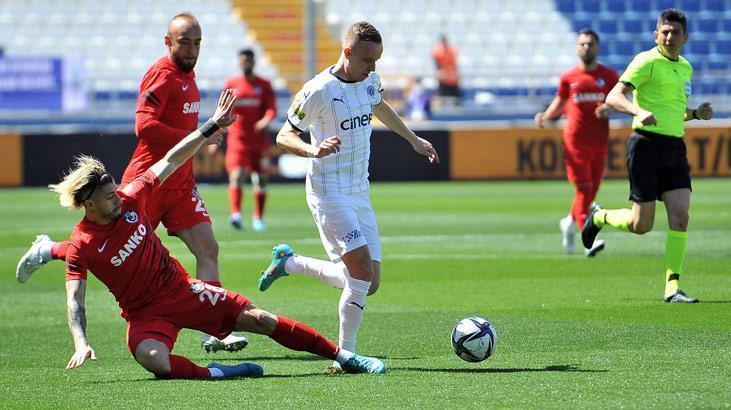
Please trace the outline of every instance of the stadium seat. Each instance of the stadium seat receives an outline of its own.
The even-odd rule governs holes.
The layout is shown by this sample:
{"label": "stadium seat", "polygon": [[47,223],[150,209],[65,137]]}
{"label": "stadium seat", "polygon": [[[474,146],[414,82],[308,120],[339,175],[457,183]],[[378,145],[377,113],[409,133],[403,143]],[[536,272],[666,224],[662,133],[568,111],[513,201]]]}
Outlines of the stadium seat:
{"label": "stadium seat", "polygon": [[585,1],[580,1],[578,5],[579,6],[581,11],[585,13],[589,13],[594,14],[598,13],[600,10],[600,1],[598,0],[583,0]]}
{"label": "stadium seat", "polygon": [[603,11],[615,14],[620,14],[626,12],[626,6],[624,1],[620,0],[603,0]]}
{"label": "stadium seat", "polygon": [[651,4],[649,0],[629,0],[629,5],[628,10],[633,15],[637,17],[643,17],[640,13],[649,13],[651,10]]}
{"label": "stadium seat", "polygon": [[624,19],[622,22],[623,31],[629,34],[639,34],[645,32],[644,24],[644,20],[638,19]]}
{"label": "stadium seat", "polygon": [[605,36],[609,36],[617,34],[617,20],[599,20],[599,27],[597,27],[598,35],[599,33],[599,38],[605,38]]}
{"label": "stadium seat", "polygon": [[[656,0],[655,7],[655,12],[659,12],[666,9],[670,8],[677,7],[676,1],[674,0]],[[641,0],[633,0],[636,1],[643,1]]]}
{"label": "stadium seat", "polygon": [[706,11],[713,13],[722,13],[728,11],[728,3],[723,0],[705,0],[704,3]]}
{"label": "stadium seat", "polygon": [[696,13],[701,11],[701,2],[697,0],[680,0],[680,6],[675,6],[686,13]]}
{"label": "stadium seat", "polygon": [[574,0],[556,0],[556,7],[559,12],[564,13],[572,13],[576,12],[576,4]]}
{"label": "stadium seat", "polygon": [[720,40],[715,42],[715,52],[718,54],[725,55],[727,59],[728,58],[731,58],[731,41],[727,40]]}

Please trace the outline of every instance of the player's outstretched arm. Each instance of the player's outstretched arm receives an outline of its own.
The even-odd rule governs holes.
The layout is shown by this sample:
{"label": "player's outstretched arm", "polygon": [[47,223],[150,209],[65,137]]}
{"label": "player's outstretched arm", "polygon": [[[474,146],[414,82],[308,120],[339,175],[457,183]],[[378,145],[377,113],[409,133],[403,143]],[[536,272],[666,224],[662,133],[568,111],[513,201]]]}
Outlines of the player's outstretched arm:
{"label": "player's outstretched arm", "polygon": [[605,103],[613,110],[635,116],[645,125],[654,125],[658,123],[652,113],[636,106],[627,98],[627,94],[633,91],[634,87],[630,84],[622,82],[618,82],[612,89],[606,98]]}
{"label": "player's outstretched arm", "polygon": [[317,146],[311,145],[303,141],[300,137],[301,132],[293,127],[289,122],[285,122],[278,134],[276,138],[277,145],[288,152],[301,157],[321,158],[340,151],[341,141],[339,137],[335,135],[325,139]]}
{"label": "player's outstretched arm", "polygon": [[407,127],[389,104],[385,100],[373,107],[373,113],[380,121],[390,129],[408,141],[416,152],[427,157],[430,163],[439,163],[439,157],[436,151],[430,142],[425,139],[419,137]]}
{"label": "player's outstretched arm", "polygon": [[232,124],[237,116],[230,114],[236,98],[232,89],[227,89],[222,92],[215,112],[211,118],[202,126],[188,135],[167,152],[164,158],[151,166],[150,170],[157,176],[161,183],[165,181],[168,177],[184,163],[193,156],[209,137],[216,135],[221,139],[221,133],[216,133],[219,129],[224,128]]}
{"label": "player's outstretched arm", "polygon": [[88,357],[92,360],[96,360],[95,352],[89,344],[86,334],[85,294],[86,284],[86,280],[70,280],[66,282],[67,298],[67,307],[68,323],[74,342],[75,350],[65,369],[73,369],[81,366]]}

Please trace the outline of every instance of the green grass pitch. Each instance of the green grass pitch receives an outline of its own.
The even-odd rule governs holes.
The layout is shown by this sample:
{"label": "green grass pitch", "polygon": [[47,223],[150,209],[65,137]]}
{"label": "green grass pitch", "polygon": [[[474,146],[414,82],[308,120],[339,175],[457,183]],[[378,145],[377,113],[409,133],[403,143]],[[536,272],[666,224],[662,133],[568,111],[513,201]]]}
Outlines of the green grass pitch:
{"label": "green grass pitch", "polygon": [[[0,278],[0,408],[210,408],[214,407],[295,408],[505,408],[716,408],[731,405],[731,182],[721,179],[694,180],[687,256],[680,286],[703,303],[682,306],[662,304],[664,239],[667,228],[664,208],[660,203],[654,231],[640,237],[606,228],[600,233],[608,248],[595,259],[563,254],[557,221],[567,213],[572,190],[564,181],[374,184],[371,191],[383,241],[383,279],[380,291],[369,299],[359,337],[359,352],[382,357],[391,370],[384,376],[321,374],[329,362],[304,353],[288,351],[263,336],[250,336],[250,346],[241,352],[207,354],[199,347],[200,334],[183,330],[174,351],[199,363],[253,361],[265,366],[265,378],[224,381],[158,381],[134,362],[125,345],[125,324],[112,297],[95,278],[90,281],[87,297],[88,335],[99,359],[71,372],[63,369],[74,349],[66,322],[63,264],[54,261],[37,272],[26,285],[17,284],[13,274],[17,260],[38,232],[65,239],[81,214],[61,209],[50,192],[43,189],[0,189],[0,262],[3,274]],[[286,277],[263,294],[255,289],[259,271],[268,263],[272,245],[286,240],[299,254],[325,257],[307,207],[301,184],[270,186],[266,233],[234,232],[226,223],[227,203],[225,186],[201,186],[201,192],[214,219],[224,286],[242,293],[262,308],[300,320],[336,339],[339,291],[305,277]],[[499,335],[495,355],[483,363],[465,363],[452,353],[448,338],[456,320],[473,314],[492,321]],[[599,201],[608,208],[628,206],[626,181],[607,181],[600,190]],[[194,259],[179,239],[163,236],[163,240],[189,270],[194,273]],[[250,213],[252,198],[247,188],[244,208]]]}

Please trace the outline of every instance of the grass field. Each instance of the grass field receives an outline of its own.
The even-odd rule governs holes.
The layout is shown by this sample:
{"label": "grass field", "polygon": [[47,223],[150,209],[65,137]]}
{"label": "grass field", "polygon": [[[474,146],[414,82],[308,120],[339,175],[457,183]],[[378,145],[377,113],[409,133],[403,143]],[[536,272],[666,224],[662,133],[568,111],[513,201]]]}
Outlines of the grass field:
{"label": "grass field", "polygon": [[[658,207],[656,230],[642,237],[605,229],[606,250],[595,259],[563,254],[556,222],[566,214],[571,192],[566,182],[506,182],[373,184],[372,197],[382,235],[384,252],[382,289],[370,298],[359,337],[359,352],[382,357],[391,369],[385,376],[321,374],[330,362],[282,348],[264,337],[250,336],[251,345],[240,353],[205,354],[199,346],[200,334],[183,330],[174,351],[199,363],[255,361],[265,366],[266,377],[218,382],[156,380],[133,361],[124,341],[125,327],[112,296],[93,278],[87,294],[88,336],[99,358],[74,371],[63,370],[74,348],[66,324],[63,265],[55,261],[41,269],[25,286],[14,282],[15,263],[37,233],[46,232],[54,238],[65,238],[80,215],[62,210],[48,191],[41,189],[4,189],[0,195],[5,210],[0,218],[0,292],[0,334],[3,348],[0,358],[0,408],[75,408],[82,407],[141,408],[236,407],[273,408],[493,408],[497,407],[542,408],[714,408],[731,406],[731,182],[707,179],[694,181],[688,250],[681,287],[703,302],[695,305],[662,304],[664,239],[667,226],[662,205]],[[251,298],[260,307],[299,319],[336,340],[338,291],[306,277],[285,277],[264,294],[255,289],[258,273],[268,263],[272,245],[285,240],[299,253],[324,257],[300,184],[271,186],[267,233],[235,232],[226,224],[227,202],[224,186],[203,186],[201,190],[214,219],[224,285]],[[472,314],[488,318],[498,330],[497,353],[485,362],[470,365],[452,353],[448,335],[458,319]],[[628,206],[626,181],[608,181],[598,197],[606,207]],[[162,236],[172,252],[193,273],[194,259],[178,239]],[[246,209],[252,201],[246,192]]]}

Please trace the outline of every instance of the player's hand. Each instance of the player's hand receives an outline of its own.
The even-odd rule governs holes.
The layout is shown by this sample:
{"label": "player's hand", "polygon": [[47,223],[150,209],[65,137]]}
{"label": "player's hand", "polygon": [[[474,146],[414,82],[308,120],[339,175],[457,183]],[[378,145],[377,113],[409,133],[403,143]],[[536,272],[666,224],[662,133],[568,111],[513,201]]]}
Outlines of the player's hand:
{"label": "player's hand", "polygon": [[612,111],[610,107],[605,103],[601,103],[603,104],[598,105],[594,112],[597,119],[608,119]]}
{"label": "player's hand", "polygon": [[254,126],[256,133],[260,133],[266,130],[269,124],[269,120],[263,118],[256,122]]}
{"label": "player's hand", "polygon": [[227,89],[221,92],[216,110],[211,118],[219,127],[224,128],[230,125],[235,121],[237,116],[232,114],[231,112],[236,99],[233,89]]}
{"label": "player's hand", "polygon": [[[209,138],[208,137],[204,143],[204,145],[214,146],[218,146],[222,144],[224,136],[225,136],[225,129],[221,128],[216,131]],[[209,151],[211,153],[215,152],[215,149],[213,152]]]}
{"label": "player's hand", "polygon": [[539,112],[535,114],[534,119],[535,122],[538,128],[544,128],[544,123],[543,125],[544,119],[543,117],[544,113],[545,112]]}
{"label": "player's hand", "polygon": [[708,120],[712,119],[713,115],[713,110],[711,106],[710,102],[705,102],[698,106],[696,110],[696,116],[700,119],[704,120]]}
{"label": "player's hand", "polygon": [[220,146],[219,144],[209,144],[207,147],[208,154],[211,155],[215,155],[218,150]]}
{"label": "player's hand", "polygon": [[313,153],[314,157],[319,158],[325,157],[325,156],[339,152],[342,141],[336,134],[322,141],[318,147],[316,152]]}
{"label": "player's hand", "polygon": [[72,356],[66,367],[67,370],[77,368],[84,364],[85,360],[89,358],[94,361],[97,360],[96,355],[94,351],[89,344],[82,347],[78,347]]}
{"label": "player's hand", "polygon": [[638,116],[637,117],[643,125],[657,125],[657,121],[654,116],[653,113],[642,109],[641,108],[636,116]]}
{"label": "player's hand", "polygon": [[424,139],[417,136],[412,145],[412,146],[416,152],[427,157],[430,163],[439,163],[439,157],[437,153],[432,144],[428,141]]}

